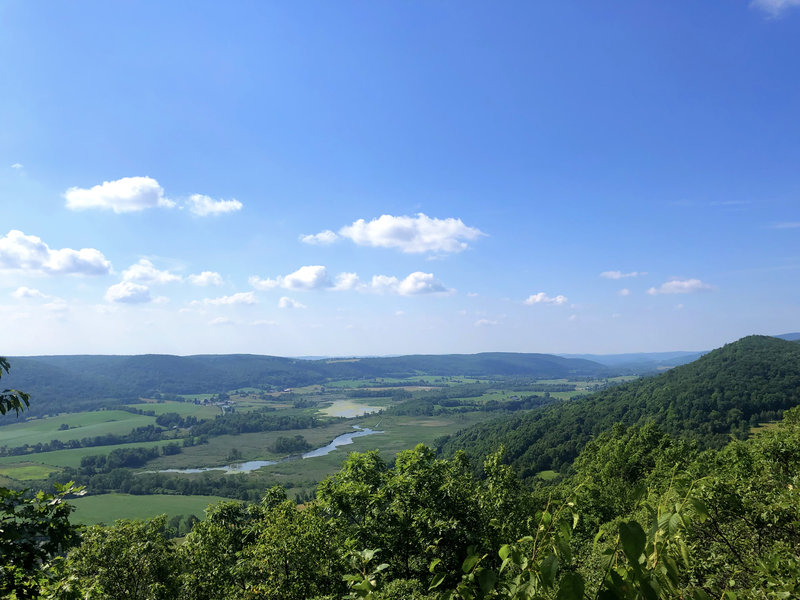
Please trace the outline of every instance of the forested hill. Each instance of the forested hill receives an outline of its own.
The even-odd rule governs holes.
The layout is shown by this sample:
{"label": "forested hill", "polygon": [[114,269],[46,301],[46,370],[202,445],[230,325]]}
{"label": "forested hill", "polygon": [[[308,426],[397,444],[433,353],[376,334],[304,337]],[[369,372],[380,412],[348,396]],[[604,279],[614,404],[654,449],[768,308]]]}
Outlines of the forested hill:
{"label": "forested hill", "polygon": [[122,400],[160,393],[175,394],[217,393],[245,387],[295,387],[312,384],[322,384],[335,379],[364,379],[414,376],[465,376],[482,377],[505,376],[537,378],[596,377],[612,374],[609,368],[589,360],[569,359],[547,354],[483,353],[470,355],[422,355],[376,358],[306,360],[257,355],[201,355],[184,357],[167,355],[107,356],[60,356],[10,357],[11,373],[2,381],[10,387],[24,390],[36,399],[28,415],[53,412],[55,402],[61,411],[89,409],[99,401]]}
{"label": "forested hill", "polygon": [[800,404],[800,344],[766,336],[750,336],[711,352],[695,361],[651,378],[641,379],[568,402],[550,405],[523,415],[474,426],[442,441],[438,450],[447,456],[463,449],[478,464],[501,444],[505,446],[510,461],[527,478],[545,469],[560,470],[569,465],[591,438],[609,429],[617,421],[628,425],[653,421],[669,433],[696,440],[701,447],[722,447],[730,438],[730,434],[745,438],[750,427],[764,421],[776,419],[783,410]]}

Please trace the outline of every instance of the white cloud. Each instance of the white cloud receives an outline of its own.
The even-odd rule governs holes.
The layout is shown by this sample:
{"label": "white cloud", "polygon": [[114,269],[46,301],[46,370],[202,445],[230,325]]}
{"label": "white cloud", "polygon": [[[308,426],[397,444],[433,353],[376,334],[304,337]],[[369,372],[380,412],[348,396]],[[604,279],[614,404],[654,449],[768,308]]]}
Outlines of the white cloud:
{"label": "white cloud", "polygon": [[279,287],[291,290],[307,290],[322,289],[332,286],[325,267],[320,265],[308,265],[300,268],[296,271],[286,276],[279,276],[274,279],[261,279],[256,276],[249,277],[249,283],[255,288],[261,290],[265,290]]}
{"label": "white cloud", "polygon": [[150,260],[143,258],[122,272],[122,279],[125,281],[131,281],[143,283],[154,283],[161,284],[180,281],[183,279],[179,276],[168,271],[157,269]]}
{"label": "white cloud", "polygon": [[11,294],[14,298],[19,299],[44,299],[50,297],[37,289],[21,286]]}
{"label": "white cloud", "polygon": [[343,272],[337,275],[335,283],[332,289],[338,291],[344,291],[357,290],[364,287],[356,273]]}
{"label": "white cloud", "polygon": [[431,218],[419,212],[415,217],[383,215],[368,222],[361,218],[351,225],[343,227],[339,230],[339,235],[350,239],[358,245],[399,249],[405,253],[439,252],[448,253],[460,252],[468,247],[467,241],[472,241],[485,234],[476,228],[466,226],[460,219],[452,218],[443,219]]}
{"label": "white cloud", "polygon": [[223,279],[219,273],[211,271],[204,271],[199,274],[192,274],[188,276],[188,280],[194,285],[199,286],[220,285],[223,284]]}
{"label": "white cloud", "polygon": [[288,297],[284,296],[279,299],[278,307],[282,309],[301,309],[306,308],[306,306]]}
{"label": "white cloud", "polygon": [[792,7],[800,6],[800,0],[752,0],[750,6],[764,11],[773,17],[777,17],[786,10]]}
{"label": "white cloud", "polygon": [[398,284],[397,291],[400,295],[412,295],[434,293],[450,293],[453,291],[448,289],[439,281],[435,279],[432,273],[414,272],[409,275]]}
{"label": "white cloud", "polygon": [[307,244],[316,245],[328,245],[338,240],[339,236],[334,232],[330,230],[325,230],[316,234],[303,235],[299,236],[300,241]]}
{"label": "white cloud", "polygon": [[251,305],[257,303],[254,292],[240,292],[232,295],[215,298],[207,298],[201,301],[203,302],[195,301],[191,304],[197,304],[201,303],[207,305],[219,306],[220,305],[231,305],[240,304]]}
{"label": "white cloud", "polygon": [[117,303],[126,303],[131,304],[146,303],[151,301],[149,290],[146,286],[128,281],[123,281],[108,288],[105,297],[108,302]]}
{"label": "white cloud", "polygon": [[646,272],[635,272],[624,273],[620,271],[605,271],[600,274],[601,277],[609,279],[616,280],[624,278],[630,278],[639,276],[643,276],[647,274]]}
{"label": "white cloud", "polygon": [[479,319],[473,324],[477,327],[482,327],[497,326],[501,323],[497,320],[483,319]]}
{"label": "white cloud", "polygon": [[394,315],[400,317],[405,315],[406,314],[405,311],[402,310],[398,310],[394,312]]}
{"label": "white cloud", "polygon": [[50,274],[68,274],[101,275],[108,274],[111,269],[111,264],[100,251],[92,248],[85,248],[78,250],[67,248],[53,250],[37,236],[27,235],[17,230],[12,230],[5,236],[0,238],[0,269],[15,269],[39,272]]}
{"label": "white cloud", "polygon": [[394,276],[380,275],[374,275],[369,283],[362,282],[357,273],[345,272],[338,274],[332,283],[326,268],[320,265],[311,265],[302,267],[293,273],[285,276],[279,276],[273,279],[261,279],[256,276],[249,277],[249,283],[258,290],[267,290],[277,288],[298,291],[321,290],[386,293],[402,295],[439,294],[452,294],[454,290],[449,289],[436,279],[432,273],[415,272],[410,274],[402,280]]}
{"label": "white cloud", "polygon": [[621,296],[629,296],[630,294],[630,290],[627,288],[623,288],[617,293]]}
{"label": "white cloud", "polygon": [[528,297],[523,303],[530,305],[537,304],[560,305],[567,303],[568,299],[562,295],[558,295],[554,297],[550,297],[544,292],[539,292]]}
{"label": "white cloud", "polygon": [[73,210],[98,209],[112,210],[116,213],[134,212],[156,207],[172,207],[176,204],[164,196],[164,190],[155,179],[148,177],[126,177],[113,181],[107,181],[102,184],[86,189],[75,187],[69,188],[64,194],[67,208]]}
{"label": "white cloud", "polygon": [[188,199],[187,204],[191,212],[198,216],[216,216],[227,213],[238,211],[242,209],[242,203],[235,199],[227,200],[215,200],[208,196],[200,194],[193,194]]}
{"label": "white cloud", "polygon": [[410,274],[401,281],[395,276],[377,275],[373,276],[370,284],[363,289],[379,293],[388,293],[408,296],[410,295],[433,294],[452,294],[455,290],[446,288],[441,282],[435,279],[432,273],[415,272]]}
{"label": "white cloud", "polygon": [[220,316],[215,318],[211,320],[208,324],[213,326],[222,325],[229,325],[234,323],[230,318]]}
{"label": "white cloud", "polygon": [[23,169],[24,167],[22,164],[17,162],[18,163],[14,163],[11,165],[11,168],[18,171]]}
{"label": "white cloud", "polygon": [[704,291],[711,291],[716,289],[715,287],[698,279],[694,279],[680,280],[676,279],[664,283],[657,288],[652,287],[646,291],[649,295],[672,294],[683,294]]}
{"label": "white cloud", "polygon": [[473,292],[467,292],[466,296],[472,298],[480,296],[478,295],[480,294]]}
{"label": "white cloud", "polygon": [[773,227],[776,229],[789,229],[800,228],[800,220],[795,222],[784,222],[776,223]]}

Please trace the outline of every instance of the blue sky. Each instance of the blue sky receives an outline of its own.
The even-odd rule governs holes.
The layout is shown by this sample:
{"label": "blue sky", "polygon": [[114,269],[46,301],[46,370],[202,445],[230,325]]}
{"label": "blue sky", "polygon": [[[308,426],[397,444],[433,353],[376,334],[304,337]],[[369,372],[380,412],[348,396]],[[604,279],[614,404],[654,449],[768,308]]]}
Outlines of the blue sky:
{"label": "blue sky", "polygon": [[0,324],[4,354],[163,352],[181,354],[244,352],[283,355],[340,355],[500,351],[601,353],[711,348],[752,333],[774,334],[800,330],[800,8],[798,0],[591,3],[367,2],[87,2],[42,4],[9,0],[0,4]]}

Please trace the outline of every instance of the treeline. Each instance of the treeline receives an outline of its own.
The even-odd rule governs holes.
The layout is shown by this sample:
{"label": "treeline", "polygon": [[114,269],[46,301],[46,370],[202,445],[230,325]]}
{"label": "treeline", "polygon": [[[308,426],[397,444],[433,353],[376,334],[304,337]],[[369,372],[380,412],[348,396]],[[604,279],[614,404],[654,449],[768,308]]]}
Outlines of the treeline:
{"label": "treeline", "polygon": [[799,597],[800,576],[800,409],[788,410],[782,423],[747,441],[732,441],[720,450],[701,451],[696,442],[674,438],[653,424],[629,427],[618,424],[585,445],[569,475],[554,484],[524,485],[500,450],[488,457],[479,479],[463,455],[441,460],[425,446],[401,452],[390,466],[375,452],[351,454],[340,470],[317,485],[316,498],[300,510],[281,488],[271,488],[255,503],[225,502],[212,506],[179,546],[169,542],[174,530],[163,517],[147,521],[122,521],[111,527],[90,527],[79,537],[67,534],[63,512],[47,519],[48,531],[70,549],[56,570],[45,554],[39,562],[24,563],[27,546],[7,543],[0,572],[0,591],[19,597],[78,598],[82,597],[215,600],[331,600],[345,598],[380,600],[584,600],[588,598],[636,600],[761,600]]}
{"label": "treeline", "polygon": [[314,428],[327,424],[331,420],[321,421],[314,416],[300,415],[284,416],[269,414],[276,409],[268,408],[244,413],[228,413],[218,416],[214,419],[202,421],[192,427],[191,435],[206,435],[210,436],[227,435],[236,435],[246,433]]}
{"label": "treeline", "polygon": [[466,451],[477,468],[499,443],[507,449],[509,460],[525,478],[531,478],[541,471],[551,469],[559,471],[569,466],[589,441],[618,422],[629,425],[654,422],[671,434],[694,440],[702,447],[720,448],[733,436],[745,438],[752,426],[779,418],[782,411],[800,403],[800,344],[763,336],[750,336],[709,353],[696,361],[651,378],[640,379],[567,402],[559,402],[525,414],[474,426],[441,441],[438,448],[443,456],[449,456],[460,450]]}
{"label": "treeline", "polygon": [[445,397],[439,398],[416,397],[383,410],[381,414],[400,416],[434,416],[451,413],[479,412],[508,412],[528,410],[544,406],[554,401],[551,397],[533,395],[521,398],[517,397],[501,401],[491,399],[484,402]]}

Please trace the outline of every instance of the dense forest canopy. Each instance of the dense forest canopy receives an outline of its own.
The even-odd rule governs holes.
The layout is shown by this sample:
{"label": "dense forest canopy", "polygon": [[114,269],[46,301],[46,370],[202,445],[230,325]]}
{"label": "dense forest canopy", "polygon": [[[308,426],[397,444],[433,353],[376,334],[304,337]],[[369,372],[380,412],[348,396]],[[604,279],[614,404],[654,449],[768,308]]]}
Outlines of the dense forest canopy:
{"label": "dense forest canopy", "polygon": [[560,470],[569,466],[587,442],[618,422],[629,425],[654,422],[669,433],[695,440],[702,447],[722,447],[732,435],[745,438],[751,426],[778,418],[783,410],[800,404],[800,344],[765,336],[750,336],[708,353],[692,363],[675,368],[655,377],[640,379],[565,403],[555,403],[527,413],[475,426],[441,442],[439,451],[448,456],[462,449],[478,464],[501,444],[506,448],[508,459],[526,478],[548,469]]}

